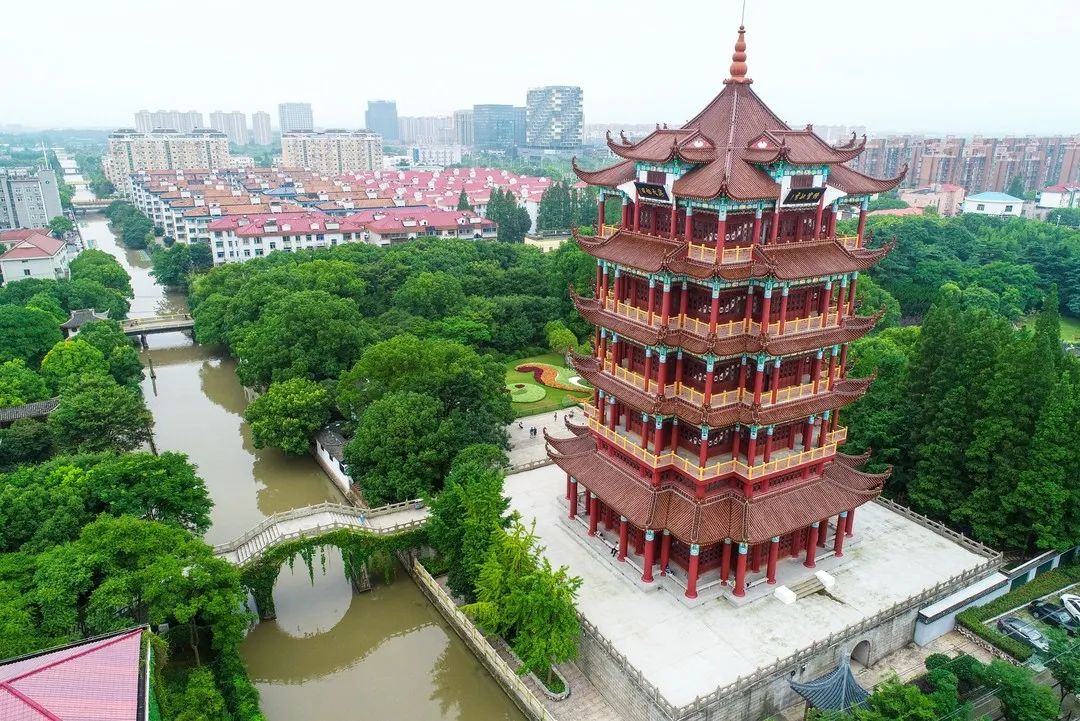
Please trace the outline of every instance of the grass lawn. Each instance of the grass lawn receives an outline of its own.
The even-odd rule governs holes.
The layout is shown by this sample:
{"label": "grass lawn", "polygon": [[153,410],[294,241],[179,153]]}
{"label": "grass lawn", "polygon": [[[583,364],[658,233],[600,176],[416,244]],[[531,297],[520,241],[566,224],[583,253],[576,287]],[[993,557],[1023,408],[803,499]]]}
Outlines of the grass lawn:
{"label": "grass lawn", "polygon": [[[1070,342],[1080,342],[1080,318],[1064,315],[1060,317],[1061,333],[1061,337],[1063,341]],[[1020,321],[1020,325],[1029,325],[1034,328],[1035,315],[1023,317]]]}
{"label": "grass lawn", "polygon": [[[577,393],[545,386],[546,394],[543,399],[530,403],[511,403],[516,418],[546,412],[551,412],[572,406],[589,397],[588,390]],[[560,368],[559,379],[568,382],[568,378],[576,373],[566,367],[563,357],[553,352],[536,356],[512,360],[506,364],[506,383],[535,383],[533,372],[521,372],[514,370],[516,366],[531,363],[545,363]]]}

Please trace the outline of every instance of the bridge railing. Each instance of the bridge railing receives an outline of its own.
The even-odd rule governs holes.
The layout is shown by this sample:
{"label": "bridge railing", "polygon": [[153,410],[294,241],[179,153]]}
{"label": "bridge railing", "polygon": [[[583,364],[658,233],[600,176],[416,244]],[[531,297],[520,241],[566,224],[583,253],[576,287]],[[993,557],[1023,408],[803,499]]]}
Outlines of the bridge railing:
{"label": "bridge railing", "polygon": [[[214,545],[213,550],[215,556],[236,551],[245,544],[280,523],[312,516],[326,512],[337,512],[357,516],[362,512],[369,518],[388,514],[409,508],[422,507],[424,501],[417,499],[369,509],[364,509],[341,503],[327,502],[282,512],[271,515],[237,538],[225,543]],[[414,521],[382,529],[370,528],[371,532],[382,534],[398,532]],[[279,537],[283,539],[313,534],[312,528],[294,534],[290,533]],[[420,520],[420,525],[425,521]]]}
{"label": "bridge railing", "polygon": [[180,321],[193,322],[193,319],[190,314],[178,313],[172,314],[148,316],[141,318],[132,318],[126,319],[121,322],[122,327],[127,328],[149,327],[154,325],[166,323],[171,323]]}

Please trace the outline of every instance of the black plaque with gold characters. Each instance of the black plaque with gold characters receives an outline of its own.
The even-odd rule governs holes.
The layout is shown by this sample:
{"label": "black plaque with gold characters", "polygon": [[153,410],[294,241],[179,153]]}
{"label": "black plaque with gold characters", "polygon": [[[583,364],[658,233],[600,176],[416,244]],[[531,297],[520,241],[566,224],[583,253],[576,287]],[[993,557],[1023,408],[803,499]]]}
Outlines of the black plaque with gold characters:
{"label": "black plaque with gold characters", "polygon": [[670,202],[670,197],[664,185],[653,183],[635,181],[638,199],[651,200],[661,202]]}
{"label": "black plaque with gold characters", "polygon": [[782,205],[792,205],[815,204],[819,202],[825,191],[825,187],[812,187],[808,188],[796,188],[790,189]]}

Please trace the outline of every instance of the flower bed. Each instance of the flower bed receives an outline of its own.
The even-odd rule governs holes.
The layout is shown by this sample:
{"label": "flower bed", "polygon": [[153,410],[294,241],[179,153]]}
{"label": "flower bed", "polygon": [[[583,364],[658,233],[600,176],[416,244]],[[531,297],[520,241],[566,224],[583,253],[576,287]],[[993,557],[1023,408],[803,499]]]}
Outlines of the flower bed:
{"label": "flower bed", "polygon": [[512,402],[517,403],[531,403],[541,400],[545,397],[546,393],[545,389],[538,385],[530,383],[509,383],[505,386],[510,393]]}
{"label": "flower bed", "polygon": [[982,606],[967,609],[956,615],[957,622],[972,633],[1021,662],[1027,661],[1035,651],[1026,645],[999,632],[996,627],[986,622],[1080,581],[1080,564],[1072,564],[1043,573],[1030,582]]}
{"label": "flower bed", "polygon": [[514,369],[520,372],[531,372],[538,383],[552,388],[580,393],[588,392],[588,389],[581,386],[565,382],[559,379],[560,371],[559,367],[544,363],[527,363],[516,366]]}

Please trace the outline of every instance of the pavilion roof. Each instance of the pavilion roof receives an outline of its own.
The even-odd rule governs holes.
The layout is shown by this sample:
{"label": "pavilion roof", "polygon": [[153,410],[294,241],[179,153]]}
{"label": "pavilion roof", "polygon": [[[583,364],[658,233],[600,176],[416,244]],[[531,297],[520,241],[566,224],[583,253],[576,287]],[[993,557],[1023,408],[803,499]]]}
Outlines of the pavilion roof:
{"label": "pavilion roof", "polygon": [[103,320],[107,320],[107,314],[99,313],[93,309],[78,309],[70,312],[70,318],[60,325],[60,328],[69,330],[76,329],[89,322]]}
{"label": "pavilion roof", "polygon": [[[750,87],[752,80],[746,76],[744,31],[741,27],[730,75],[721,91],[701,112],[680,128],[659,127],[641,140],[631,143],[623,135],[620,142],[608,137],[608,149],[625,160],[613,166],[595,171],[583,171],[573,165],[578,177],[591,184],[611,187],[633,179],[633,162],[665,163],[677,158],[697,166],[676,180],[673,187],[675,196],[705,200],[723,196],[740,201],[777,199],[781,187],[760,167],[781,160],[794,165],[830,165],[833,170],[861,153],[865,145],[865,136],[860,143],[856,138],[841,146],[833,146],[815,134],[810,126],[800,130],[792,129],[773,112]],[[862,191],[857,188],[874,186],[895,187],[900,179],[875,179],[851,171],[836,182],[827,183],[842,190],[845,185],[858,189],[847,193],[883,192],[879,190]]]}
{"label": "pavilion roof", "polygon": [[10,407],[0,408],[0,423],[11,423],[17,420],[29,418],[38,418],[46,416],[56,409],[59,403],[59,397],[49,399]]}
{"label": "pavilion roof", "polygon": [[843,662],[832,671],[812,681],[806,682],[789,681],[790,687],[807,701],[811,707],[821,710],[846,711],[863,704],[868,698],[870,694],[859,685],[852,672],[850,663]]}

